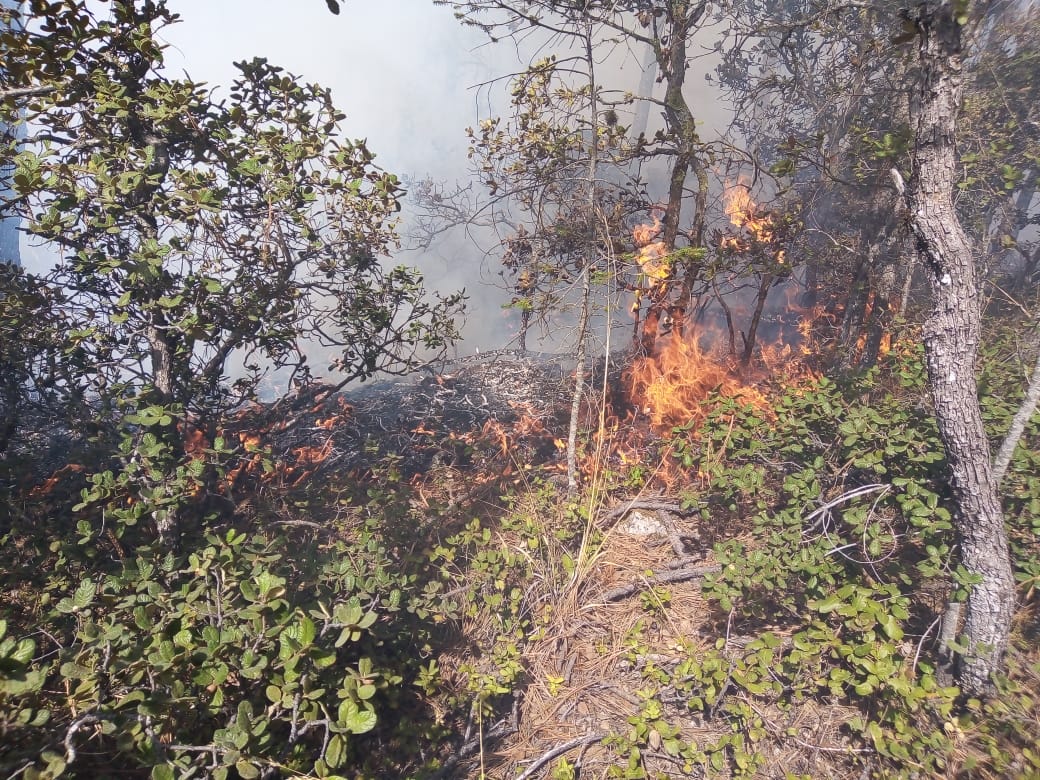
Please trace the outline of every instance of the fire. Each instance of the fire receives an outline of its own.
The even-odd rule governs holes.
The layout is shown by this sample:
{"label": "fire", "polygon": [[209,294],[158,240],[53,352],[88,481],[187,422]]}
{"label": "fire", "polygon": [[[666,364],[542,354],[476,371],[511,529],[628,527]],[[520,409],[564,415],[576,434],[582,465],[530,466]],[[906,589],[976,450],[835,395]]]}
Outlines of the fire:
{"label": "fire", "polygon": [[[655,215],[652,224],[641,224],[633,228],[633,240],[638,250],[636,258],[642,273],[653,282],[650,288],[657,287],[663,288],[671,273],[671,264],[665,242],[653,240],[661,233],[661,220]],[[638,299],[634,308],[638,310]]]}
{"label": "fire", "polygon": [[[761,208],[751,197],[749,184],[742,180],[735,184],[727,184],[724,193],[724,211],[732,226],[745,235],[732,235],[723,237],[721,243],[723,248],[739,252],[748,252],[757,246],[774,244],[778,243],[779,239],[774,213]],[[773,259],[777,265],[784,265],[786,261],[786,251],[778,248],[773,251]]]}
{"label": "fire", "polygon": [[744,230],[751,234],[754,240],[763,243],[768,243],[773,241],[775,237],[775,225],[773,215],[768,212],[760,212],[757,205],[751,197],[749,186],[742,181],[735,185],[727,186],[724,195],[724,210],[732,225],[736,228]]}
{"label": "fire", "polygon": [[637,247],[644,247],[652,242],[654,238],[658,235],[661,229],[661,223],[659,218],[655,214],[653,224],[645,224],[637,225],[633,230],[633,239]]}
{"label": "fire", "polygon": [[713,392],[743,400],[747,403],[766,408],[768,404],[761,392],[741,381],[718,355],[703,349],[695,336],[686,339],[671,338],[657,355],[638,360],[627,372],[631,397],[654,428],[661,430],[703,419],[707,412],[703,403]]}

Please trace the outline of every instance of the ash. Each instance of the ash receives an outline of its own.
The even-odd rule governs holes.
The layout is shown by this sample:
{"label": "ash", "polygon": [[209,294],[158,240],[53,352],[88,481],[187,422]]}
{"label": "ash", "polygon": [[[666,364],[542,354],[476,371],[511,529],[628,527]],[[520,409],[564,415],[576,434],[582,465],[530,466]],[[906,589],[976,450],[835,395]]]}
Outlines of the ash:
{"label": "ash", "polygon": [[503,350],[452,360],[430,366],[400,381],[386,381],[335,394],[327,386],[315,385],[270,406],[259,407],[240,416],[238,430],[265,430],[275,457],[296,465],[301,477],[331,470],[364,472],[391,458],[406,477],[440,465],[464,465],[495,453],[518,456],[541,462],[557,456],[553,438],[565,429],[573,383],[574,360],[570,356]]}

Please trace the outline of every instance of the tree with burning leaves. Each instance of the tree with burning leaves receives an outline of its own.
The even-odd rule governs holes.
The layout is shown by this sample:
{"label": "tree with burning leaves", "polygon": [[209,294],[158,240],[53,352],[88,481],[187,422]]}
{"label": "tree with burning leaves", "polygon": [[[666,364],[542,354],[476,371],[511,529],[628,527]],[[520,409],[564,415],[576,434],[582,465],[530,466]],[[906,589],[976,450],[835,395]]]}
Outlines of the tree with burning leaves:
{"label": "tree with burning leaves", "polygon": [[[225,100],[188,78],[172,78],[163,72],[162,28],[177,21],[164,2],[115,1],[102,8],[30,1],[1,35],[5,64],[0,76],[3,119],[29,127],[26,138],[9,140],[5,153],[13,163],[15,198],[4,207],[23,215],[27,230],[63,253],[47,281],[64,294],[73,326],[68,333],[69,347],[88,354],[77,380],[103,407],[154,443],[141,479],[153,493],[164,493],[165,476],[183,464],[185,427],[199,427],[211,442],[227,412],[255,397],[265,376],[278,373],[292,387],[311,381],[309,351],[324,353],[345,381],[415,366],[421,351],[435,352],[454,336],[453,318],[461,298],[427,299],[416,271],[401,267],[387,269],[381,260],[395,243],[393,222],[400,195],[398,179],[375,166],[366,145],[336,137],[343,116],[333,105],[328,90],[303,83],[262,59],[237,64],[239,74]],[[167,513],[157,515],[160,536],[171,545],[177,538],[173,495]]]}

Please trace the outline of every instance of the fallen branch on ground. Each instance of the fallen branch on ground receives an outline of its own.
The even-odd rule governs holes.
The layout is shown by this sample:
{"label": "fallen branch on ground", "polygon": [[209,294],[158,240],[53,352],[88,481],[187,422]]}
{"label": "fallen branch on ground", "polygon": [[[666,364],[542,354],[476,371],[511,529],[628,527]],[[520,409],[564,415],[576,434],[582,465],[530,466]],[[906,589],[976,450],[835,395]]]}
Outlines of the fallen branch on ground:
{"label": "fallen branch on ground", "polygon": [[537,759],[521,774],[514,780],[527,780],[531,777],[546,764],[555,758],[575,748],[601,741],[606,738],[607,734],[591,734],[576,738],[552,748]]}
{"label": "fallen branch on ground", "polygon": [[680,501],[663,497],[630,501],[613,508],[600,517],[601,522],[611,524],[619,520],[630,512],[638,510],[649,511],[663,511],[682,516],[693,514],[694,508],[684,509]]}
{"label": "fallen branch on ground", "polygon": [[612,590],[603,595],[603,601],[612,602],[620,600],[657,585],[688,581],[711,573],[715,573],[721,570],[720,565],[708,565],[696,567],[667,571]]}

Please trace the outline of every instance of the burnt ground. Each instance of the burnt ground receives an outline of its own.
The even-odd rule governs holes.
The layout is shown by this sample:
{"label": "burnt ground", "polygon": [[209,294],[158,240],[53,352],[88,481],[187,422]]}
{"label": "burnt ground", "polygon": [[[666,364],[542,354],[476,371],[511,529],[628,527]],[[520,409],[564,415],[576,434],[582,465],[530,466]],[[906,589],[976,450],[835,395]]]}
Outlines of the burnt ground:
{"label": "burnt ground", "polygon": [[391,462],[408,479],[440,466],[471,467],[496,454],[531,463],[546,463],[557,458],[560,450],[554,441],[564,434],[573,390],[573,360],[564,356],[514,351],[496,351],[444,362],[399,380],[374,382],[338,394],[319,384],[272,405],[257,406],[243,412],[235,423],[234,434],[244,441],[252,432],[261,431],[275,461],[287,464],[288,476],[293,480],[331,472],[362,476]]}

